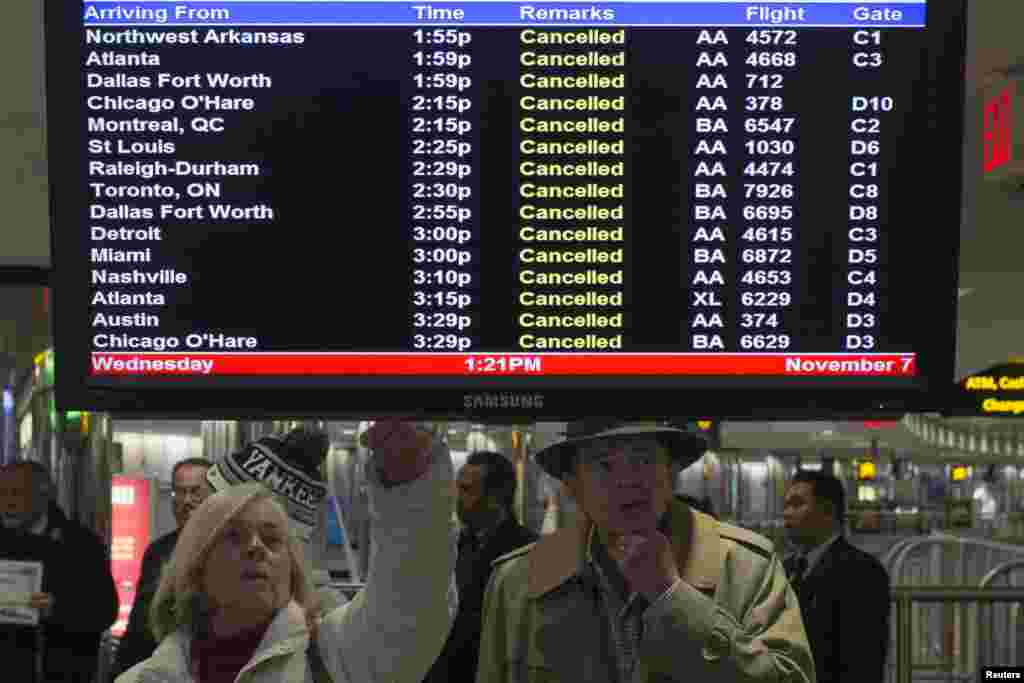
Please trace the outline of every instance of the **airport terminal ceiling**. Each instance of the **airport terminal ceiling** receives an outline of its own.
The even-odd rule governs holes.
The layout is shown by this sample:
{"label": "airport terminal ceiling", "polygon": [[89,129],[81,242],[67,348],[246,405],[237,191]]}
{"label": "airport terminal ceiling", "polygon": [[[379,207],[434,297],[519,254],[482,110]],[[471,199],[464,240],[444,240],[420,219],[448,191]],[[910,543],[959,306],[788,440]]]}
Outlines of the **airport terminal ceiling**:
{"label": "airport terminal ceiling", "polygon": [[864,421],[782,421],[778,422],[726,422],[722,428],[722,444],[724,450],[754,451],[799,454],[803,457],[818,458],[821,454],[851,459],[866,458],[871,452],[873,440],[877,440],[878,454],[883,457],[912,457],[915,461],[930,456],[940,459],[939,451],[926,444],[907,429],[903,422],[895,421],[866,425]]}

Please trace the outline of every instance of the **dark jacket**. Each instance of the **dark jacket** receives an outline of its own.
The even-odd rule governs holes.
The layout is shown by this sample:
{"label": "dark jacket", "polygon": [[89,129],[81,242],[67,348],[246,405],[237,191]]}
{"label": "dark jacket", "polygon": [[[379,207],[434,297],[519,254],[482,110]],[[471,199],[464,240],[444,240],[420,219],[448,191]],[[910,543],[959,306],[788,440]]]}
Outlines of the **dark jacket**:
{"label": "dark jacket", "polygon": [[[36,560],[43,562],[43,591],[54,596],[53,614],[42,622],[43,648],[43,669],[48,680],[76,683],[92,683],[97,672],[99,648],[103,633],[115,622],[118,610],[118,599],[106,547],[100,538],[82,525],[70,519],[54,504],[48,510],[48,524],[43,536],[14,532],[5,533],[0,554],[6,559]],[[35,629],[17,628],[14,637],[24,645],[37,644]]]}
{"label": "dark jacket", "polygon": [[[37,639],[37,628],[0,625],[0,659],[2,663],[3,679],[28,683],[35,681],[37,647],[41,641]],[[52,544],[41,536],[31,535],[0,527],[0,560],[32,562],[39,561],[44,562],[42,592],[53,592],[53,577],[46,570],[47,558],[52,554]]]}
{"label": "dark jacket", "polygon": [[460,586],[458,598],[458,612],[444,649],[426,677],[423,683],[447,683],[451,681],[474,681],[476,674],[482,624],[482,612],[483,598],[492,569],[492,564],[498,557],[538,540],[539,536],[521,525],[510,515],[494,532],[481,550],[470,573],[471,578],[466,586]]}
{"label": "dark jacket", "polygon": [[56,598],[54,612],[45,629],[46,643],[46,667],[48,680],[92,683],[97,671],[99,648],[103,633],[113,625],[117,618],[119,602],[106,545],[98,536],[84,526],[66,517],[56,505],[50,505],[46,536],[54,542],[55,560],[46,570],[52,569],[60,584],[55,591]]}
{"label": "dark jacket", "polygon": [[818,683],[879,683],[883,682],[890,637],[890,581],[886,570],[874,556],[855,547],[840,536],[825,552],[800,586],[798,596],[805,625],[811,645]]}
{"label": "dark jacket", "polygon": [[121,639],[117,651],[117,661],[113,671],[116,675],[151,657],[158,644],[149,629],[149,610],[158,587],[162,569],[170,559],[176,546],[180,530],[176,530],[153,541],[146,549],[143,556],[140,575],[136,584],[136,594],[125,633]]}

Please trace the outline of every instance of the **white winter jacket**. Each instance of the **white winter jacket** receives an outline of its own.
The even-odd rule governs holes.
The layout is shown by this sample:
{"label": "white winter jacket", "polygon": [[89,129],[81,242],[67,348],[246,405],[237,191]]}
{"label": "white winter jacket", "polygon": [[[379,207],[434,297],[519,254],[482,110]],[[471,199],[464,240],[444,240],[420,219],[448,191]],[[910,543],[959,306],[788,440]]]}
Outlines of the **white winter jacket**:
{"label": "white winter jacket", "polygon": [[[370,571],[365,588],[351,601],[325,614],[319,629],[318,643],[324,664],[335,683],[420,683],[446,643],[457,607],[452,585],[456,551],[456,536],[451,521],[454,495],[453,468],[447,447],[435,442],[429,472],[416,481],[390,488],[380,487],[370,466],[370,511],[373,527]],[[294,601],[276,615],[253,656],[236,678],[236,683],[314,683],[306,654],[310,638],[304,611]],[[190,635],[183,629],[164,638],[150,658],[129,669],[116,679],[116,683],[193,683],[189,665]]]}

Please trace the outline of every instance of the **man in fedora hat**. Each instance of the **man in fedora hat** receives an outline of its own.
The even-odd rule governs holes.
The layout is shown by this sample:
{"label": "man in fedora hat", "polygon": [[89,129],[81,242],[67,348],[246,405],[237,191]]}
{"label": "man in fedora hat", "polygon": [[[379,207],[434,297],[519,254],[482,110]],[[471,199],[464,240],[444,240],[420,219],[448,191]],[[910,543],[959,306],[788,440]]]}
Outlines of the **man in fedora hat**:
{"label": "man in fedora hat", "polygon": [[498,559],[486,592],[477,683],[538,683],[542,681],[617,683],[694,680],[727,682],[749,680],[815,683],[814,666],[799,607],[770,541],[750,531],[719,522],[673,498],[673,484],[678,473],[704,455],[705,441],[682,423],[629,423],[598,419],[570,423],[566,440],[536,453],[535,460],[546,472],[564,481],[582,512],[577,523]]}

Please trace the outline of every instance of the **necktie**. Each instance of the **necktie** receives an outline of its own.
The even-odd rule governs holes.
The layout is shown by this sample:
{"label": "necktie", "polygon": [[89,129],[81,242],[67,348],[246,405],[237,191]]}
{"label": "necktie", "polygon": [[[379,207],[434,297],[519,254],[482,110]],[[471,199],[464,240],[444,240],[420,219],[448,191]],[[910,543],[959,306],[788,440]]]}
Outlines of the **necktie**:
{"label": "necktie", "polygon": [[473,577],[476,559],[479,553],[479,542],[474,532],[465,529],[459,543],[456,568],[456,579],[457,585],[460,591],[465,591]]}
{"label": "necktie", "polygon": [[808,567],[808,560],[804,555],[799,555],[791,561],[789,575],[791,586],[796,594],[799,596],[801,586],[803,582],[806,571]]}

